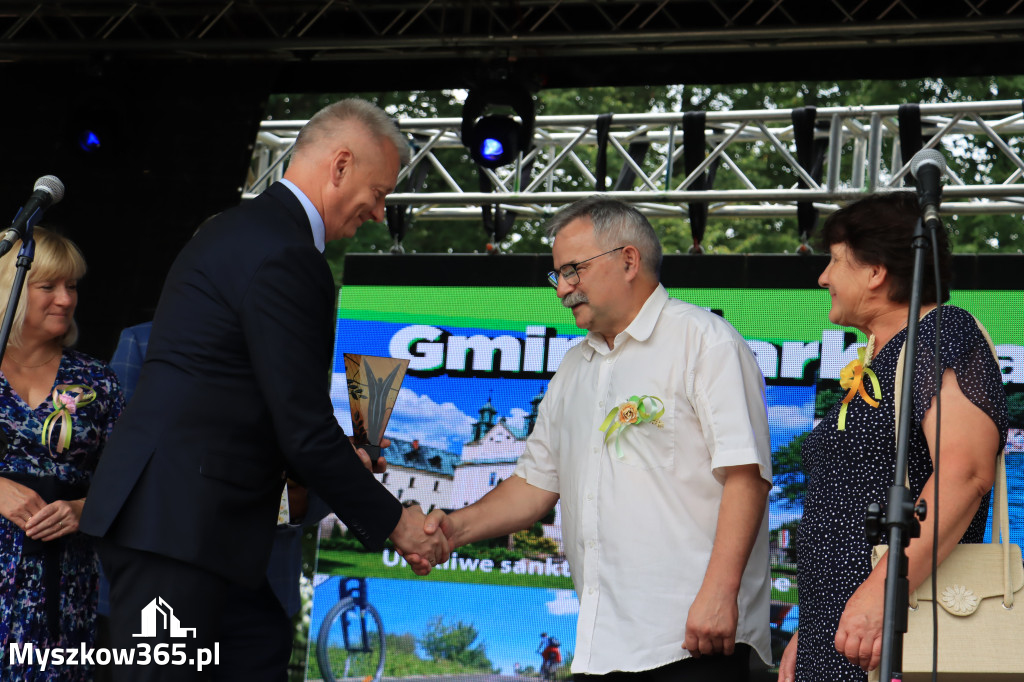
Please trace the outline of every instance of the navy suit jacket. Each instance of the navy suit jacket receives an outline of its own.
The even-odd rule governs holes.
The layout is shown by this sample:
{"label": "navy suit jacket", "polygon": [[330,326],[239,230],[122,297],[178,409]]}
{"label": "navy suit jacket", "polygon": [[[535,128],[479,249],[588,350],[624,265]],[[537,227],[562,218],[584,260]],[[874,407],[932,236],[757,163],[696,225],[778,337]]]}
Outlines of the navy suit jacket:
{"label": "navy suit jacket", "polygon": [[[270,586],[286,614],[291,618],[301,606],[299,586],[301,572],[302,526],[316,523],[331,511],[316,495],[310,494],[307,511],[303,519],[297,524],[277,525],[266,575]],[[110,366],[117,374],[127,401],[131,399],[138,381],[145,358],[152,326],[151,321],[123,329]]]}
{"label": "navy suit jacket", "polygon": [[328,389],[334,331],[333,282],[329,268],[313,242],[310,225],[298,198],[278,183],[258,197],[210,219],[179,254],[167,277],[154,320],[146,359],[133,399],[115,426],[95,474],[79,528],[123,546],[179,559],[254,588],[262,581],[273,541],[281,490],[287,475],[315,491],[366,547],[379,550],[402,516],[401,504],[365,469],[334,417]]}

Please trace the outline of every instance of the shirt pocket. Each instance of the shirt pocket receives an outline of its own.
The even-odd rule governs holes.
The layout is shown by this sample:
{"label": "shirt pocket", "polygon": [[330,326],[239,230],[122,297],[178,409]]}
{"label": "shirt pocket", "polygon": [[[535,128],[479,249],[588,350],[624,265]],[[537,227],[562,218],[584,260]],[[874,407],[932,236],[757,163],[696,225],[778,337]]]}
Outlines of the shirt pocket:
{"label": "shirt pocket", "polygon": [[[674,399],[663,399],[664,413],[656,420],[633,423],[615,432],[606,442],[605,447],[613,461],[628,466],[644,470],[667,469],[672,467],[674,459],[675,438],[674,433]],[[653,412],[657,412],[661,408],[656,407]],[[652,403],[647,401],[648,407]]]}

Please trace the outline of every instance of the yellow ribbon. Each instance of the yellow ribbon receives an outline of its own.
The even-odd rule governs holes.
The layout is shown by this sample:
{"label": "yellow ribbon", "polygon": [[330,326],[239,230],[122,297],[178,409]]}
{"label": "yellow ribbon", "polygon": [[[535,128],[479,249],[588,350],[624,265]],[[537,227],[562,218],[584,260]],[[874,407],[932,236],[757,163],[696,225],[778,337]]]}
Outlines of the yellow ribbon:
{"label": "yellow ribbon", "polygon": [[666,413],[663,401],[659,397],[649,395],[639,396],[634,395],[627,400],[610,411],[601,425],[599,430],[606,433],[604,439],[605,443],[614,436],[617,456],[620,460],[624,457],[619,440],[624,429],[630,426],[650,422],[654,424],[659,428],[663,428],[663,424],[659,419]]}
{"label": "yellow ribbon", "polygon": [[[852,361],[840,371],[840,386],[848,391],[842,402],[839,415],[838,430],[845,430],[846,417],[849,404],[856,395],[860,395],[868,405],[874,408],[879,406],[882,395],[879,382],[873,370],[868,367],[865,358],[866,348],[859,348],[858,353],[858,358]],[[864,382],[865,375],[870,379],[875,398],[868,395]]]}
{"label": "yellow ribbon", "polygon": [[78,407],[86,405],[96,399],[96,391],[84,385],[68,385],[60,384],[55,387],[52,394],[54,411],[44,420],[41,437],[41,443],[47,446],[52,455],[53,432],[59,425],[59,430],[56,443],[56,449],[59,453],[70,446],[72,430],[71,426],[72,418]]}

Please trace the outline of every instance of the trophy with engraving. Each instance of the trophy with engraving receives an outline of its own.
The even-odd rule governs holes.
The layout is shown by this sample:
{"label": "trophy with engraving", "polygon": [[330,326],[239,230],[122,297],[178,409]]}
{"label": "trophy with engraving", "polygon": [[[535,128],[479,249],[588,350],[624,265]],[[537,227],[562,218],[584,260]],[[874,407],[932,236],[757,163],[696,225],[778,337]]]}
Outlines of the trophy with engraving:
{"label": "trophy with engraving", "polygon": [[344,357],[353,430],[353,436],[356,446],[365,450],[374,463],[380,456],[381,442],[409,363],[409,359],[402,359],[345,353]]}

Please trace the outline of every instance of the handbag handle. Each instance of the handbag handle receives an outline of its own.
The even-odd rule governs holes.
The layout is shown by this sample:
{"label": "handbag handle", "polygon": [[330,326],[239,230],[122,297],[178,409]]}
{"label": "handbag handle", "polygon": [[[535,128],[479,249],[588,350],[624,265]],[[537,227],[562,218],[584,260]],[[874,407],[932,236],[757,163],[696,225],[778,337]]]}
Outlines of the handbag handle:
{"label": "handbag handle", "polygon": [[[1012,584],[1006,469],[1005,464],[1005,450],[998,452],[993,497],[993,511],[991,529],[991,543],[1001,542],[1004,561],[1003,571],[1004,593],[1003,606],[1008,609],[1013,607],[1014,595]],[[905,359],[906,344],[904,343],[899,355],[896,371],[894,394],[896,433],[897,443],[899,428],[903,370]],[[982,324],[974,317],[976,325],[986,341],[998,365],[998,355],[990,335]],[[916,610],[918,602],[915,589],[909,596],[909,605]],[[909,489],[909,466],[905,483]]]}

